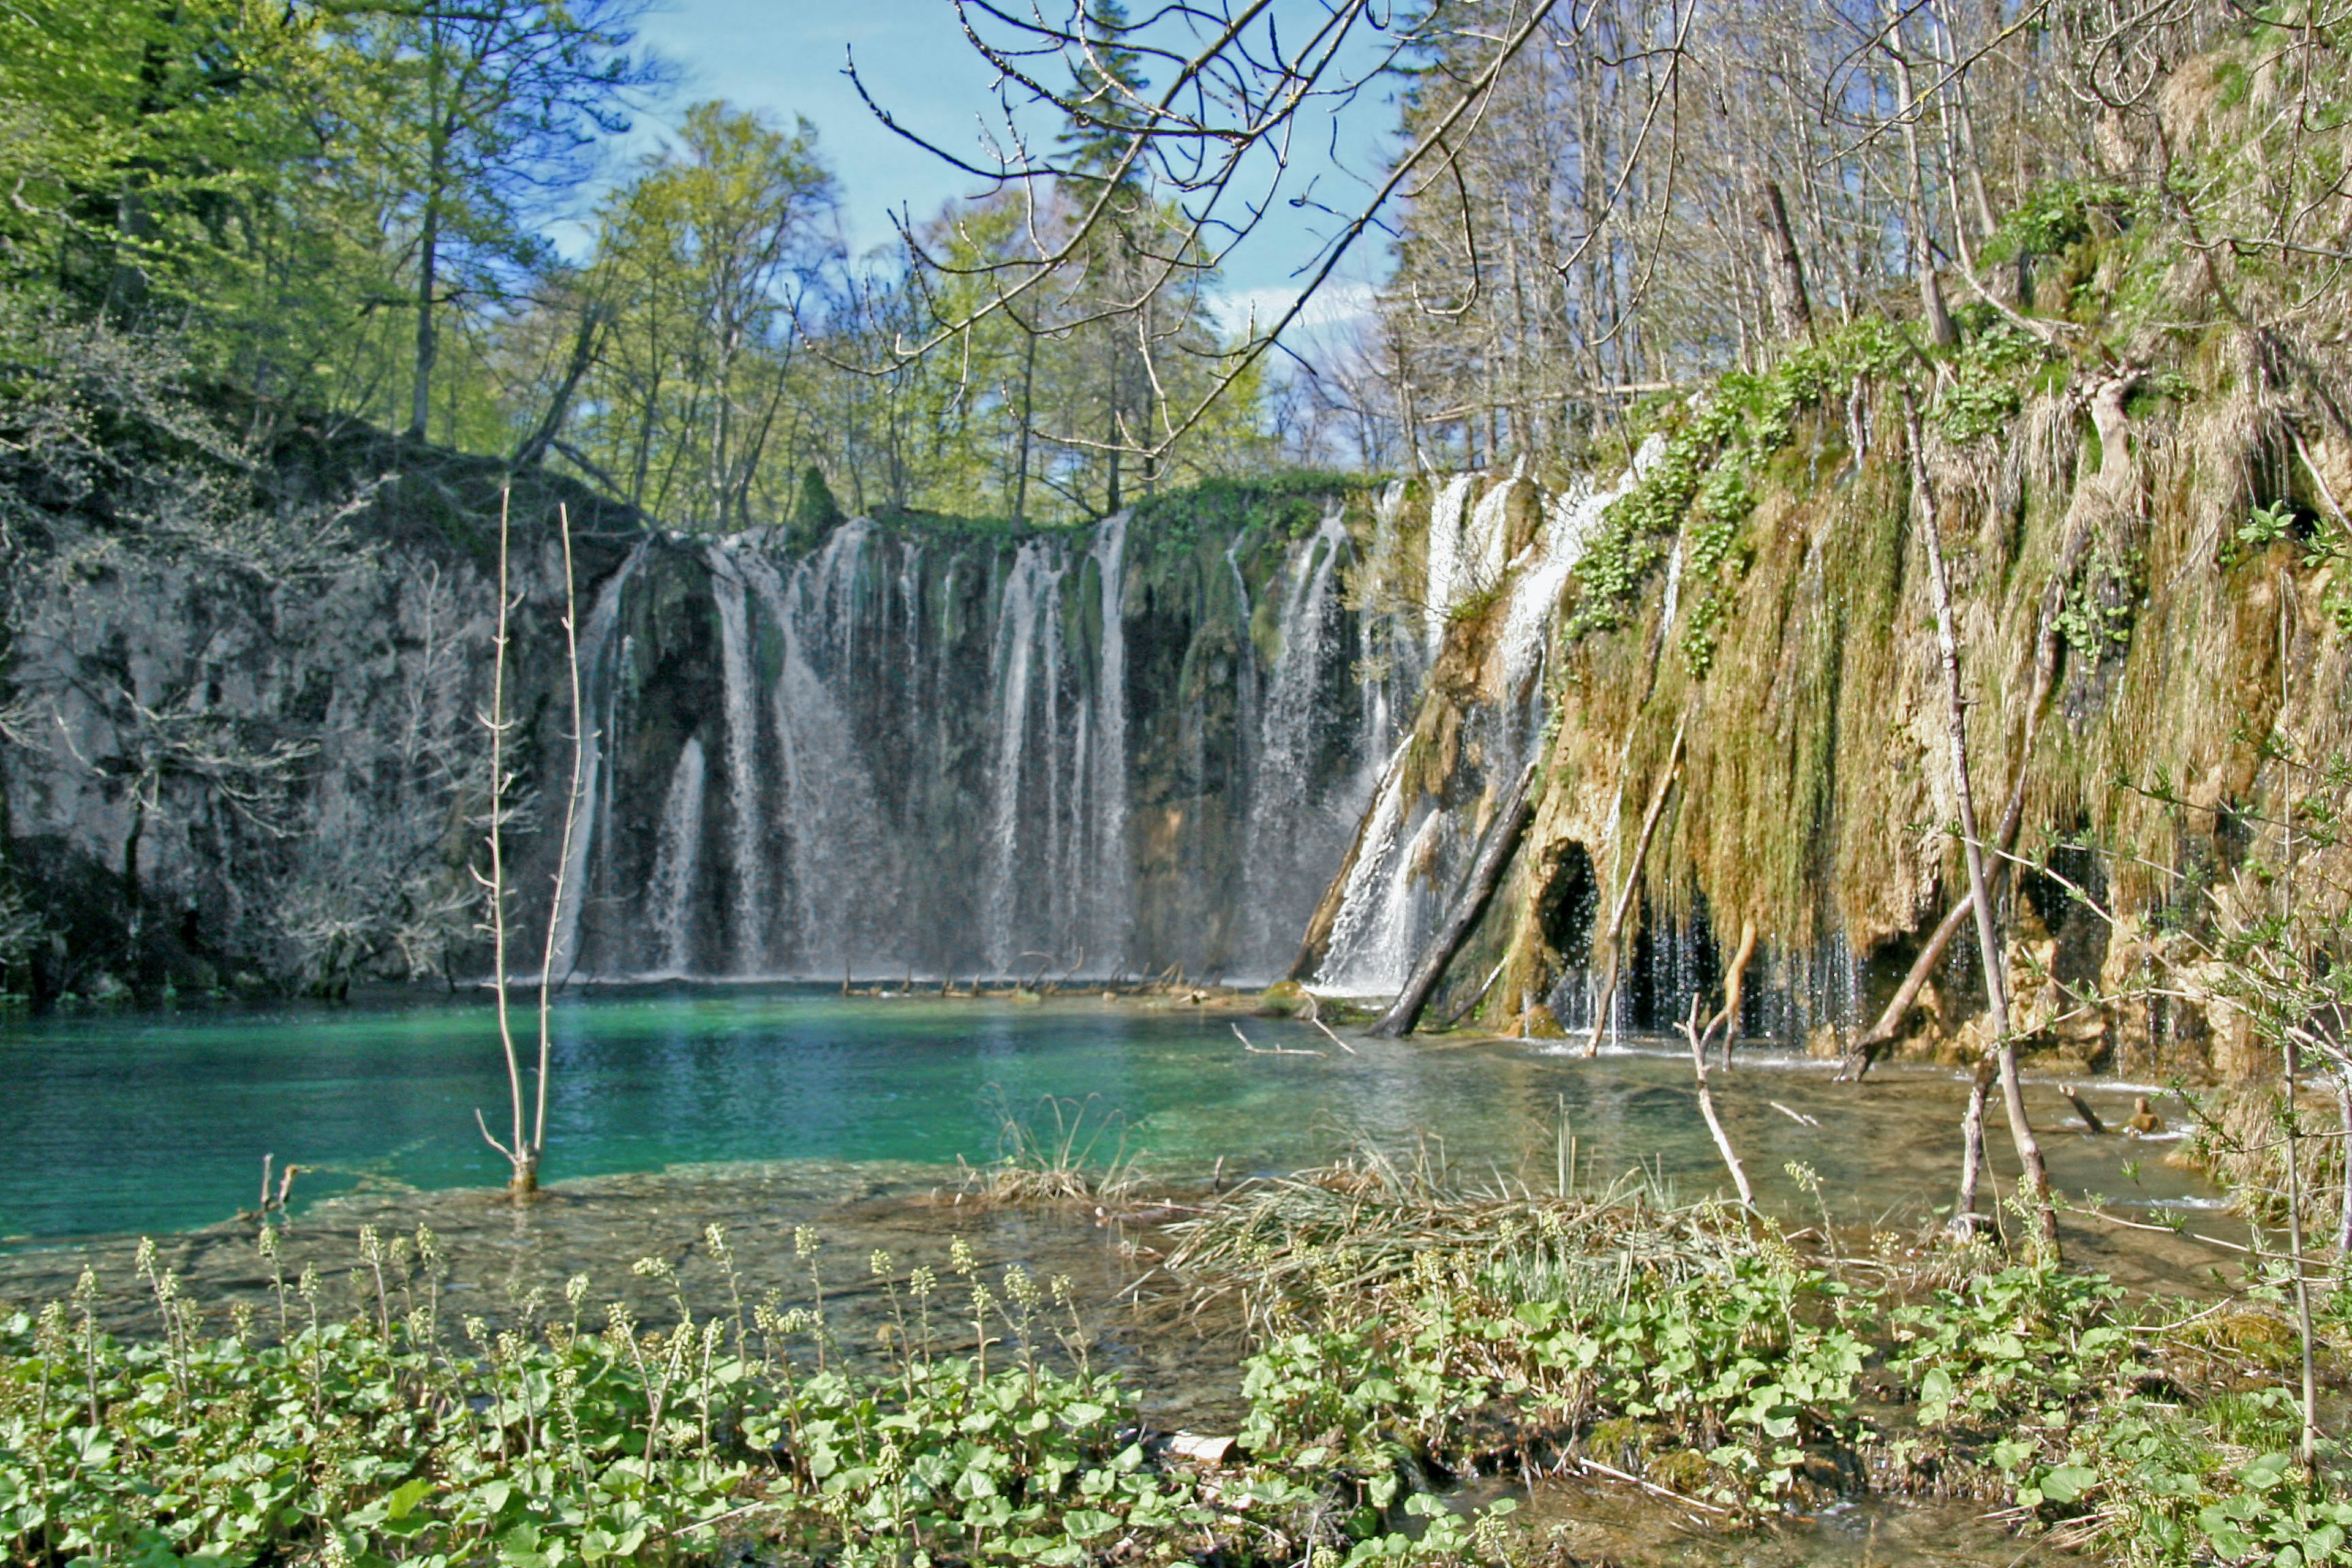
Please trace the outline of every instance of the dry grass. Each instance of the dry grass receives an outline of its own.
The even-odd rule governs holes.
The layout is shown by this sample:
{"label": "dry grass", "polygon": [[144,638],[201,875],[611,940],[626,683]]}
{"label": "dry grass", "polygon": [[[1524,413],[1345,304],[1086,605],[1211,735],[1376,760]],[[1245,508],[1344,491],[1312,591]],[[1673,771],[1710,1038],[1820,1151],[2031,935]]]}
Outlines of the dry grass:
{"label": "dry grass", "polygon": [[1456,1185],[1426,1152],[1402,1165],[1372,1150],[1285,1178],[1244,1184],[1195,1217],[1168,1227],[1177,1243],[1164,1266],[1206,1299],[1238,1290],[1255,1316],[1311,1301],[1364,1300],[1434,1266],[1446,1273],[1501,1271],[1523,1282],[1526,1299],[1579,1300],[1596,1292],[1616,1294],[1637,1281],[1646,1288],[1669,1285],[1723,1268],[1757,1247],[1745,1215],[1723,1203],[1680,1205],[1659,1184],[1636,1173],[1594,1191],[1547,1194],[1503,1179],[1491,1185]]}
{"label": "dry grass", "polygon": [[1007,1204],[1078,1200],[1114,1201],[1130,1194],[1138,1182],[1136,1156],[1128,1150],[1125,1113],[1102,1107],[1095,1095],[1082,1100],[1045,1096],[1026,1110],[1016,1109],[997,1093],[1000,1125],[997,1159],[976,1168],[958,1159],[963,1193],[987,1203]]}

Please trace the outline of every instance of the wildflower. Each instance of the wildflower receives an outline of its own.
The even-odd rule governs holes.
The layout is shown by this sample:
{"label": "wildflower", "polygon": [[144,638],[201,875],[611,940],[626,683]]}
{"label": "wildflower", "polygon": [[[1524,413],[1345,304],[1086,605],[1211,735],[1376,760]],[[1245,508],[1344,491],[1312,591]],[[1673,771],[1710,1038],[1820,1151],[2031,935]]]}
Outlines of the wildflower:
{"label": "wildflower", "polygon": [[1008,1297],[1025,1310],[1034,1310],[1042,1299],[1037,1288],[1026,1269],[1017,1263],[1007,1268],[1003,1277],[1003,1285]]}

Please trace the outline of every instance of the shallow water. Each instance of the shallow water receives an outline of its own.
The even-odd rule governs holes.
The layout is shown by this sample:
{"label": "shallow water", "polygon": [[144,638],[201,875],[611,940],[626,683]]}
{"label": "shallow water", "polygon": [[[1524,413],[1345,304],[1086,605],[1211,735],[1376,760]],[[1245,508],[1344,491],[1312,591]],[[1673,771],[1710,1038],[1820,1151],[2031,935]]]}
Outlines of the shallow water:
{"label": "shallow water", "polygon": [[[933,1167],[994,1157],[1007,1108],[1052,1131],[1044,1096],[1087,1106],[1088,1135],[1109,1115],[1098,1153],[1122,1148],[1160,1179],[1289,1171],[1366,1142],[1448,1164],[1458,1179],[1514,1179],[1549,1188],[1571,1147],[1580,1181],[1606,1180],[1641,1163],[1687,1197],[1716,1189],[1725,1178],[1695,1106],[1687,1059],[1660,1051],[1581,1056],[1524,1042],[1349,1041],[1352,1054],[1306,1025],[1188,1007],[1061,997],[1038,1005],[982,999],[847,999],[807,989],[703,989],[580,995],[556,1007],[547,1177],[557,1182],[732,1162],[900,1162]],[[252,1205],[264,1153],[302,1164],[298,1201],[345,1192],[479,1188],[504,1175],[472,1123],[478,1107],[496,1117],[506,1093],[491,1010],[473,998],[384,1007],[20,1019],[1,1028],[0,1237],[17,1244],[196,1228]],[[1885,1070],[1863,1086],[1833,1084],[1822,1068],[1756,1055],[1716,1082],[1729,1132],[1768,1202],[1810,1217],[1813,1207],[1783,1168],[1799,1161],[1817,1171],[1839,1224],[1910,1229],[1949,1198],[1964,1085],[1951,1075]],[[2211,1203],[2210,1190],[2162,1163],[2166,1143],[2086,1135],[2053,1087],[2028,1090],[2060,1186],[2142,1206]],[[2110,1124],[2128,1115],[2129,1091],[2086,1091]]]}
{"label": "shallow water", "polygon": [[[0,1302],[61,1298],[85,1263],[99,1272],[103,1315],[120,1331],[151,1331],[152,1308],[132,1266],[133,1235],[147,1231],[216,1326],[233,1302],[271,1319],[280,1299],[238,1208],[250,1205],[263,1152],[319,1168],[286,1231],[286,1277],[317,1264],[330,1312],[373,1301],[355,1233],[433,1227],[445,1251],[444,1311],[503,1322],[561,1307],[563,1280],[590,1274],[593,1309],[621,1297],[648,1321],[667,1316],[662,1286],[629,1271],[647,1255],[675,1261],[697,1310],[723,1310],[727,1293],[700,1241],[709,1224],[727,1227],[746,1298],[811,1303],[820,1285],[845,1352],[866,1351],[887,1312],[866,1262],[874,1249],[944,1272],[951,1238],[969,1237],[992,1272],[1010,1263],[1073,1279],[1099,1361],[1123,1369],[1156,1427],[1233,1431],[1243,1340],[1230,1306],[1202,1310],[1155,1268],[1166,1206],[1106,1214],[1088,1203],[1000,1209],[960,1196],[954,1161],[994,1155],[1003,1106],[1033,1111],[1050,1094],[1118,1111],[1128,1150],[1181,1198],[1186,1183],[1293,1169],[1371,1142],[1397,1158],[1444,1163],[1456,1181],[1553,1185],[1571,1149],[1579,1183],[1606,1183],[1637,1165],[1686,1198],[1721,1187],[1725,1178],[1694,1102],[1687,1058],[1659,1050],[1580,1055],[1511,1041],[1332,1042],[1309,1026],[1179,1005],[841,998],[806,990],[593,994],[558,1008],[548,1192],[521,1206],[486,1188],[504,1173],[470,1120],[504,1094],[492,1014],[469,1001],[368,1009],[20,1021],[0,1033],[2,1147]],[[1769,1207],[1810,1221],[1814,1203],[1784,1167],[1810,1165],[1839,1226],[1917,1232],[1949,1198],[1965,1083],[1951,1075],[1897,1070],[1843,1086],[1818,1066],[1755,1054],[1716,1081],[1723,1118]],[[1540,1481],[1522,1519],[1559,1560],[1647,1564],[2011,1564],[2043,1555],[1963,1502],[1866,1499],[1727,1537],[1690,1509],[1591,1477]],[[2151,1210],[2190,1205],[2190,1232],[2242,1240],[2204,1186],[2162,1163],[2169,1144],[2086,1134],[2053,1085],[2028,1091],[2057,1183]],[[2233,1256],[2223,1247],[2070,1217],[2069,1257],[2147,1291],[2189,1290]],[[2084,1091],[2110,1123],[2129,1114],[2128,1086]],[[793,1243],[802,1224],[824,1237],[814,1274]]]}

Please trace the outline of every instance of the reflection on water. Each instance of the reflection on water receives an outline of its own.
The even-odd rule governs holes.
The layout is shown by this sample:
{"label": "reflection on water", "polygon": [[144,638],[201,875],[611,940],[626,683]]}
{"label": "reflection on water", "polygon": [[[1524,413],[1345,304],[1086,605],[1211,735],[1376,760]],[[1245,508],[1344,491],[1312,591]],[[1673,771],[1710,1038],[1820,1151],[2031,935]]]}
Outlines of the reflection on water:
{"label": "reflection on water", "polygon": [[[937,1166],[995,1154],[1003,1107],[1034,1108],[1044,1095],[1087,1100],[1122,1118],[1127,1146],[1157,1175],[1285,1171],[1331,1157],[1363,1138],[1397,1149],[1416,1142],[1464,1178],[1551,1184],[1570,1141],[1581,1176],[1604,1178],[1643,1163],[1692,1197],[1723,1179],[1692,1099],[1687,1063],[1668,1054],[1610,1053],[1591,1061],[1521,1044],[1351,1040],[1354,1055],[1289,1020],[1241,1019],[1251,1042],[1310,1055],[1247,1052],[1225,1015],[1066,998],[1034,1006],[962,999],[847,1000],[802,990],[701,990],[574,997],[558,1006],[548,1175],[560,1181],[719,1162],[895,1161]],[[306,1167],[296,1194],[485,1186],[505,1173],[473,1129],[473,1110],[499,1110],[505,1090],[490,1010],[468,1000],[393,1008],[21,1020],[1,1030],[0,1236],[16,1242],[194,1228],[251,1205],[265,1152]],[[1732,1135],[1769,1202],[1799,1201],[1783,1165],[1801,1161],[1820,1172],[1840,1222],[1907,1227],[1949,1199],[1964,1086],[1950,1076],[1885,1071],[1863,1086],[1832,1084],[1819,1068],[1758,1061],[1717,1078],[1717,1100]],[[2085,1134],[2054,1089],[2028,1092],[2059,1184],[2137,1205],[2196,1199],[2210,1193],[2161,1162],[2162,1146]],[[2087,1093],[2111,1127],[2129,1114],[2127,1091]]]}

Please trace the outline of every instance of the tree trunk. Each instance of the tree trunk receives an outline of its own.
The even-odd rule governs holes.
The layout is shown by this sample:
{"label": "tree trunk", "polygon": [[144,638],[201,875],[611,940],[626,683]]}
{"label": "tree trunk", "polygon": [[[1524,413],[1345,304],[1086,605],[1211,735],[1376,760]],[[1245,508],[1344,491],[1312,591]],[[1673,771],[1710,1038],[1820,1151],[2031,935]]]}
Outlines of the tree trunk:
{"label": "tree trunk", "polygon": [[1801,256],[1787,213],[1785,198],[1778,182],[1759,175],[1757,180],[1757,216],[1766,240],[1766,270],[1775,333],[1783,341],[1811,340],[1813,324]]}
{"label": "tree trunk", "polygon": [[583,310],[565,373],[551,400],[543,419],[519,447],[509,464],[511,471],[536,466],[561,433],[571,403],[586,371],[593,362],[606,316],[600,306],[592,305]]}
{"label": "tree trunk", "polygon": [[414,441],[425,441],[427,435],[431,383],[437,353],[437,330],[435,317],[440,222],[439,194],[445,154],[437,136],[428,168],[426,197],[419,240],[419,272],[412,401],[406,437]]}
{"label": "tree trunk", "polygon": [[1928,231],[1911,68],[1901,37],[1899,17],[1890,7],[1885,47],[1895,66],[1898,115],[1903,132],[1906,191],[1906,221],[1924,317],[1931,341],[1940,348],[1955,347],[1958,338],[1940,288]]}
{"label": "tree trunk", "polygon": [[2003,1100],[2021,1171],[2021,1182],[2032,1200],[2041,1243],[2054,1262],[2059,1247],[2054,1209],[2042,1158],[2024,1107],[2010,1026],[2004,957],[1995,925],[1982,845],[1978,833],[1969,782],[1965,700],[1948,582],[1940,545],[1937,500],[1924,456],[1923,435],[1915,402],[1906,395],[1906,418],[1916,501],[1920,513],[1945,680],[1955,800],[1987,991],[1993,1057],[1998,1068]]}
{"label": "tree trunk", "polygon": [[1435,986],[1484,910],[1534,814],[1534,784],[1540,763],[1531,759],[1504,800],[1444,922],[1424,950],[1404,988],[1388,1012],[1372,1026],[1371,1034],[1399,1038],[1412,1031]]}
{"label": "tree trunk", "polygon": [[1011,513],[1013,522],[1017,526],[1024,522],[1027,488],[1030,475],[1034,410],[1034,382],[1037,341],[1035,332],[1025,332],[1018,449],[1018,464]]}

